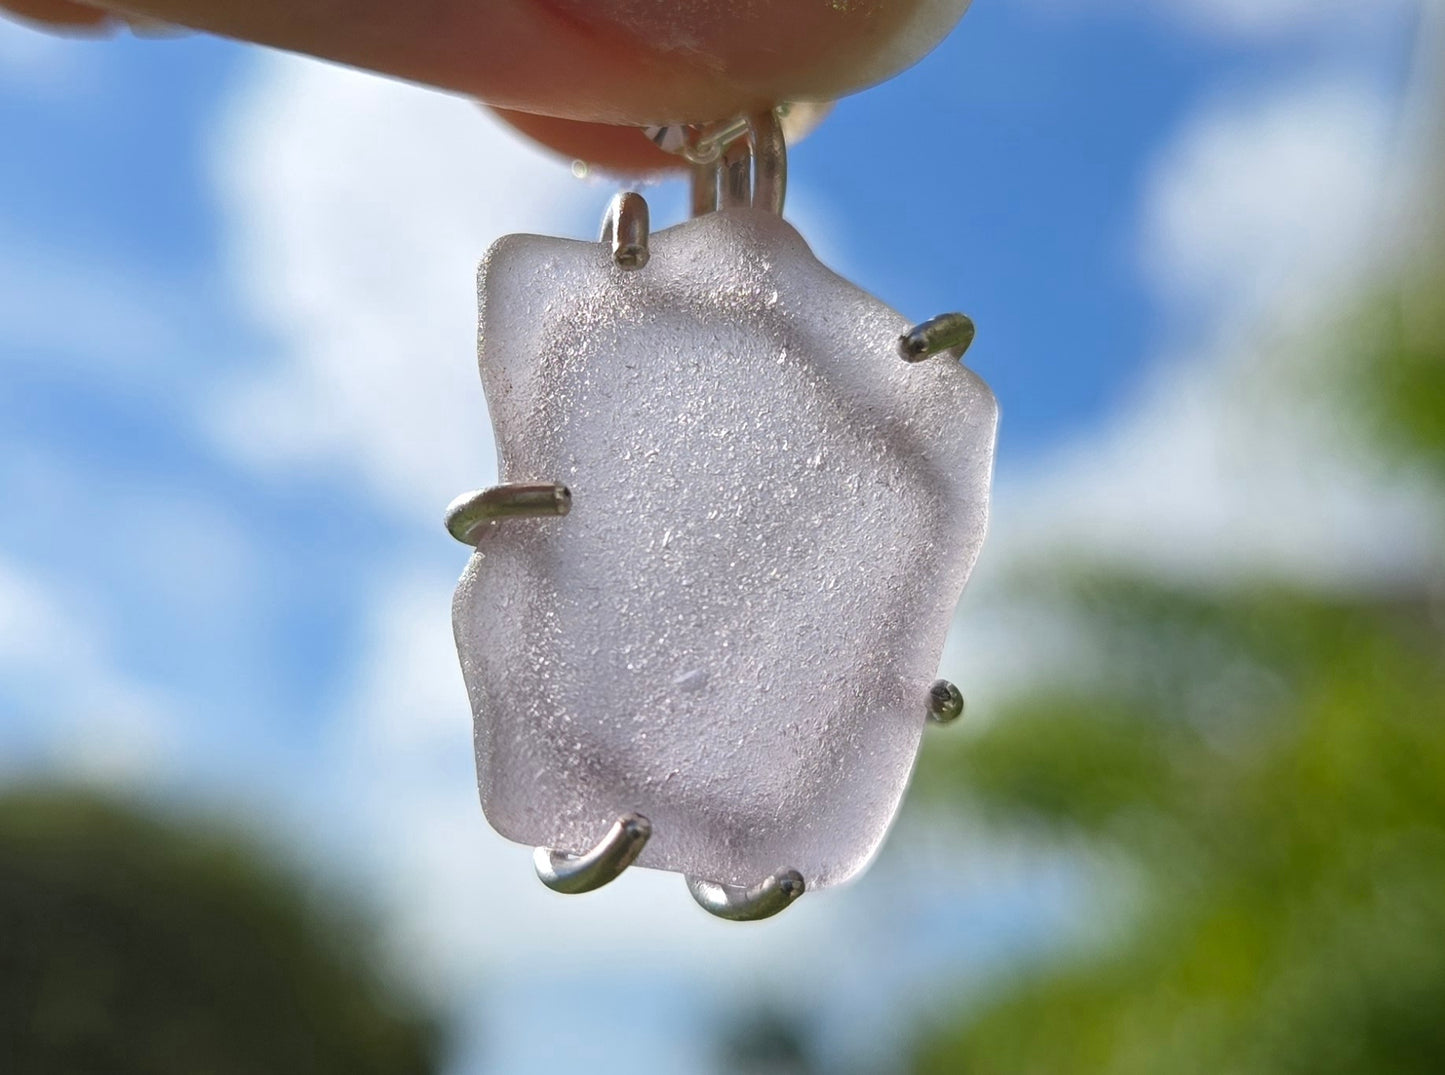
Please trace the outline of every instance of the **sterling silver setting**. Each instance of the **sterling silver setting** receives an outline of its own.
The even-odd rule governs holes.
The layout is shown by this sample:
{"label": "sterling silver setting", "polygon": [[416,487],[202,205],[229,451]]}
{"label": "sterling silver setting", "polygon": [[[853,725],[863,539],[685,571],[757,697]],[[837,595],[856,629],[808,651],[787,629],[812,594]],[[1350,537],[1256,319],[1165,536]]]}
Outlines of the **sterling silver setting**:
{"label": "sterling silver setting", "polygon": [[710,145],[721,146],[716,155],[705,159],[687,158],[693,162],[691,210],[694,217],[725,208],[753,207],[781,214],[785,203],[787,182],[786,142],[777,115],[770,110],[751,115],[724,129],[732,135],[730,142],[719,142],[715,134]]}
{"label": "sterling silver setting", "polygon": [[947,353],[955,360],[961,360],[974,340],[976,331],[974,323],[966,314],[954,312],[939,315],[916,326],[899,339],[899,355],[906,361],[913,363],[920,362],[940,353]]}
{"label": "sterling silver setting", "polygon": [[553,482],[510,483],[460,495],[449,504],[445,513],[445,525],[449,534],[458,541],[469,546],[476,546],[482,531],[497,520],[509,517],[565,516],[571,508],[571,492],[565,485]]}
{"label": "sterling silver setting", "polygon": [[945,678],[934,681],[930,689],[928,703],[929,722],[942,725],[950,724],[962,716],[965,708],[965,700],[959,688]]}
{"label": "sterling silver setting", "polygon": [[806,891],[806,882],[798,871],[789,869],[777,873],[750,887],[728,885],[687,877],[686,882],[689,891],[697,903],[714,916],[732,921],[758,921],[776,915],[788,907]]}
{"label": "sterling silver setting", "polygon": [[602,225],[600,241],[611,248],[613,262],[623,270],[637,270],[645,266],[650,255],[648,243],[650,230],[649,209],[645,199],[635,192],[623,192],[615,196],[607,211]]}
{"label": "sterling silver setting", "polygon": [[642,815],[634,813],[624,816],[614,823],[602,841],[584,854],[573,855],[538,846],[534,851],[534,866],[539,879],[550,889],[561,894],[580,894],[596,890],[613,881],[638,858],[652,833],[651,823]]}
{"label": "sterling silver setting", "polygon": [[[692,166],[692,216],[699,216],[722,209],[752,207],[781,214],[786,197],[787,177],[786,143],[777,112],[763,111],[711,126],[650,128],[647,133],[660,147],[685,157]],[[583,894],[605,887],[638,861],[654,832],[651,821],[636,811],[617,818],[599,842],[589,849],[575,854],[546,847],[534,848],[535,873],[544,886],[563,895]],[[445,528],[458,542],[475,547],[488,529],[508,519],[566,517],[572,505],[569,487],[554,480],[503,484],[459,495],[445,510]],[[698,905],[714,917],[739,922],[764,920],[783,912],[807,891],[809,885],[800,871],[786,867],[750,885],[724,883],[685,875],[686,888]],[[651,256],[649,207],[640,193],[622,192],[612,200],[602,222],[599,240],[619,270],[644,272]],[[974,322],[962,313],[945,313],[917,325],[897,340],[897,354],[913,364],[943,353],[960,360],[974,340]],[[947,725],[962,716],[965,701],[958,687],[941,678],[931,686],[926,702],[927,721]]]}

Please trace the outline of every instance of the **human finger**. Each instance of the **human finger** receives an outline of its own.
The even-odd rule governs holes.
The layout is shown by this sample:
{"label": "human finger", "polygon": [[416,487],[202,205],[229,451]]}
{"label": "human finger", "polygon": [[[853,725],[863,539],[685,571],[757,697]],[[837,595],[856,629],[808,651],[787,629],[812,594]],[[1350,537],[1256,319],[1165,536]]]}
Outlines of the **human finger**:
{"label": "human finger", "polygon": [[24,20],[64,29],[102,31],[112,27],[113,19],[109,13],[89,5],[74,3],[69,0],[0,0],[0,10],[8,11]]}
{"label": "human finger", "polygon": [[[392,0],[122,0],[109,8],[300,52],[466,93],[504,109],[574,120],[633,126],[721,119],[788,100],[821,100],[839,97],[894,74],[936,44],[968,6],[969,0],[540,0],[432,0],[426,4]],[[54,3],[58,0],[0,0],[12,4]]]}

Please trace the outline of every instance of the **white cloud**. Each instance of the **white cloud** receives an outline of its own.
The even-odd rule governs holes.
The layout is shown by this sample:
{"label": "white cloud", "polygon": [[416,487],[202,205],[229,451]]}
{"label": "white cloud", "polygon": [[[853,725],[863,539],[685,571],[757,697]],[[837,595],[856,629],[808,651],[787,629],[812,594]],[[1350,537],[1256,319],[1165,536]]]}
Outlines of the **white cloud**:
{"label": "white cloud", "polygon": [[1342,427],[1330,399],[1313,392],[1315,371],[1340,359],[1329,350],[1362,282],[1380,272],[1390,254],[1402,188],[1389,181],[1396,160],[1389,104],[1358,85],[1327,83],[1280,89],[1249,102],[1238,100],[1203,108],[1158,159],[1142,206],[1144,263],[1161,296],[1177,315],[1208,327],[1190,356],[1161,363],[1119,421],[1090,444],[1076,446],[1048,463],[1028,494],[1034,505],[1019,514],[1023,530],[1039,534],[1046,515],[1074,546],[1188,575],[1232,576],[1260,572],[1321,583],[1364,581],[1417,566],[1430,544],[1432,522],[1422,488],[1407,474],[1387,474]]}
{"label": "white cloud", "polygon": [[1133,11],[1178,22],[1187,29],[1233,39],[1268,40],[1286,36],[1343,39],[1378,26],[1386,26],[1417,8],[1421,0],[1031,0],[1035,7],[1071,14],[1100,13],[1115,11]]}
{"label": "white cloud", "polygon": [[1341,419],[1322,370],[1340,368],[1332,340],[1365,281],[1386,265],[1407,184],[1387,182],[1396,159],[1387,104],[1356,85],[1293,86],[1201,109],[1159,154],[1141,211],[1142,256],[1184,347],[1164,354],[1107,426],[1005,477],[997,490],[992,531],[944,664],[985,710],[1031,682],[1030,668],[1088,675],[1080,636],[1058,610],[1019,602],[1009,587],[1020,574],[1084,561],[1171,580],[1213,584],[1267,578],[1329,588],[1384,586],[1418,576],[1434,559],[1441,520],[1425,476],[1381,463]]}
{"label": "white cloud", "polygon": [[1436,522],[1421,476],[1389,472],[1360,451],[1358,442],[1289,396],[1301,386],[1239,371],[1237,360],[1271,362],[1258,343],[1238,340],[1239,352],[1199,357],[1160,371],[1121,419],[1098,438],[1048,458],[1028,480],[1003,494],[998,541],[1012,546],[1014,556],[1047,557],[1066,554],[1172,577],[1217,582],[1264,576],[1326,586],[1379,584],[1399,575],[1413,578],[1429,551]]}
{"label": "white cloud", "polygon": [[283,353],[271,370],[250,384],[229,387],[216,406],[218,436],[244,460],[280,467],[307,464],[354,474],[387,504],[432,518],[456,493],[488,481],[493,467],[491,440],[475,362],[475,270],[482,253],[503,233],[528,230],[591,237],[610,190],[574,179],[565,165],[524,144],[470,102],[349,70],[285,56],[265,57],[222,126],[216,154],[237,278],[259,322],[283,343]]}
{"label": "white cloud", "polygon": [[1100,437],[1068,449],[1041,467],[1019,511],[1023,531],[1038,533],[1046,513],[1074,548],[1106,552],[1180,573],[1223,575],[1263,571],[1322,582],[1368,578],[1416,563],[1429,537],[1422,496],[1407,474],[1383,474],[1310,391],[1312,371],[1339,359],[1329,352],[1338,318],[1347,317],[1360,284],[1382,269],[1391,249],[1403,187],[1392,184],[1391,108],[1359,85],[1323,83],[1205,107],[1158,157],[1142,210],[1143,258],[1162,300],[1179,316],[1207,327],[1201,343],[1179,360],[1161,362],[1121,417]]}
{"label": "white cloud", "polygon": [[156,692],[132,681],[117,670],[105,643],[88,622],[35,577],[12,564],[0,560],[0,682],[3,686],[3,703],[15,716],[0,724],[0,773],[16,764],[43,771],[132,786],[150,778],[166,766],[173,715],[169,704]]}
{"label": "white cloud", "polygon": [[169,281],[153,278],[107,255],[90,250],[58,247],[54,240],[27,228],[22,221],[0,219],[0,353],[0,363],[33,363],[52,371],[60,361],[90,378],[102,378],[134,388],[139,378],[165,377],[167,389],[174,383],[183,336],[174,311],[176,287]]}
{"label": "white cloud", "polygon": [[1415,6],[1414,0],[1273,0],[1173,0],[1169,6],[1194,25],[1240,36],[1270,36],[1286,33],[1348,32],[1371,20],[1394,15],[1397,11]]}
{"label": "white cloud", "polygon": [[1326,82],[1277,91],[1262,99],[1237,96],[1208,104],[1162,154],[1152,170],[1146,190],[1142,240],[1144,268],[1163,298],[1203,313],[1210,324],[1257,323],[1298,302],[1313,303],[1359,273],[1361,259],[1377,252],[1383,227],[1390,223],[1391,108],[1377,93],[1350,83]]}

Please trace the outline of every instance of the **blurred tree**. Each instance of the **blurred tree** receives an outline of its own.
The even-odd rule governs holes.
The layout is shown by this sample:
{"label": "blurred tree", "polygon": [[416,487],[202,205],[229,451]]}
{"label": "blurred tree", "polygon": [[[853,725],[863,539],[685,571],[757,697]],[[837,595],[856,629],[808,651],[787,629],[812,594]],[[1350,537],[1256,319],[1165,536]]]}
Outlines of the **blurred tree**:
{"label": "blurred tree", "polygon": [[[1064,588],[1084,614],[1103,659],[1102,686],[1029,701],[972,739],[925,753],[920,786],[945,807],[980,810],[995,823],[1065,841],[1107,862],[1117,914],[1101,905],[1099,935],[1059,961],[1022,970],[989,1006],[929,1032],[913,1060],[917,1073],[1055,1075],[1415,1073],[1445,1072],[1445,612],[1441,577],[1428,571],[1389,594],[1340,596],[1257,586],[1203,593],[1115,577],[1075,579]],[[1341,393],[1389,456],[1435,477],[1445,512],[1445,320],[1407,316],[1404,303],[1385,303]]]}
{"label": "blurred tree", "polygon": [[438,1033],[377,969],[361,932],[315,910],[296,887],[235,838],[160,822],[86,794],[17,790],[0,796],[0,1070],[9,1075],[69,1075],[143,1073],[150,1075],[327,1075],[419,1075],[437,1070]]}
{"label": "blurred tree", "polygon": [[935,1035],[918,1053],[917,1072],[981,1073],[1431,1073],[1445,1070],[1445,677],[1445,638],[1433,607],[1419,596],[1367,606],[1280,591],[1206,598],[1114,581],[1088,586],[1089,605],[1119,663],[1120,679],[1104,697],[1039,699],[950,756],[951,766],[931,766],[925,785],[964,779],[993,818],[1075,834],[1127,862],[1128,921],[1104,942],[1063,963],[1024,974],[995,1006]]}
{"label": "blurred tree", "polygon": [[716,1060],[717,1071],[723,1075],[816,1075],[825,1069],[814,1057],[814,1035],[808,1021],[799,1013],[773,1008],[760,1008],[739,1016],[723,1024]]}

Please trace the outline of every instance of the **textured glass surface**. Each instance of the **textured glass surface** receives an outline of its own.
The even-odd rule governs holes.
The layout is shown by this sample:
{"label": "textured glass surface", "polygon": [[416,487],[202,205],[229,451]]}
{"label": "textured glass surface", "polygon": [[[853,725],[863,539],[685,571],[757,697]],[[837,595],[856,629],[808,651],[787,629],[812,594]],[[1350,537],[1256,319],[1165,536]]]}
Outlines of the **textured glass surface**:
{"label": "textured glass surface", "polygon": [[640,811],[654,826],[639,863],[739,885],[794,867],[813,889],[844,880],[864,866],[882,840],[910,776],[947,627],[985,532],[997,408],[987,386],[947,354],[909,365],[895,351],[906,320],[820,265],[791,226],[763,211],[731,209],[653,235],[650,262],[637,272],[616,268],[602,244],[521,235],[495,244],[481,269],[481,373],[497,439],[502,482],[560,480],[574,495],[567,517],[501,519],[483,533],[455,596],[454,625],[476,723],[477,760],[484,813],[503,836],[574,852],[592,847],[621,813]]}

